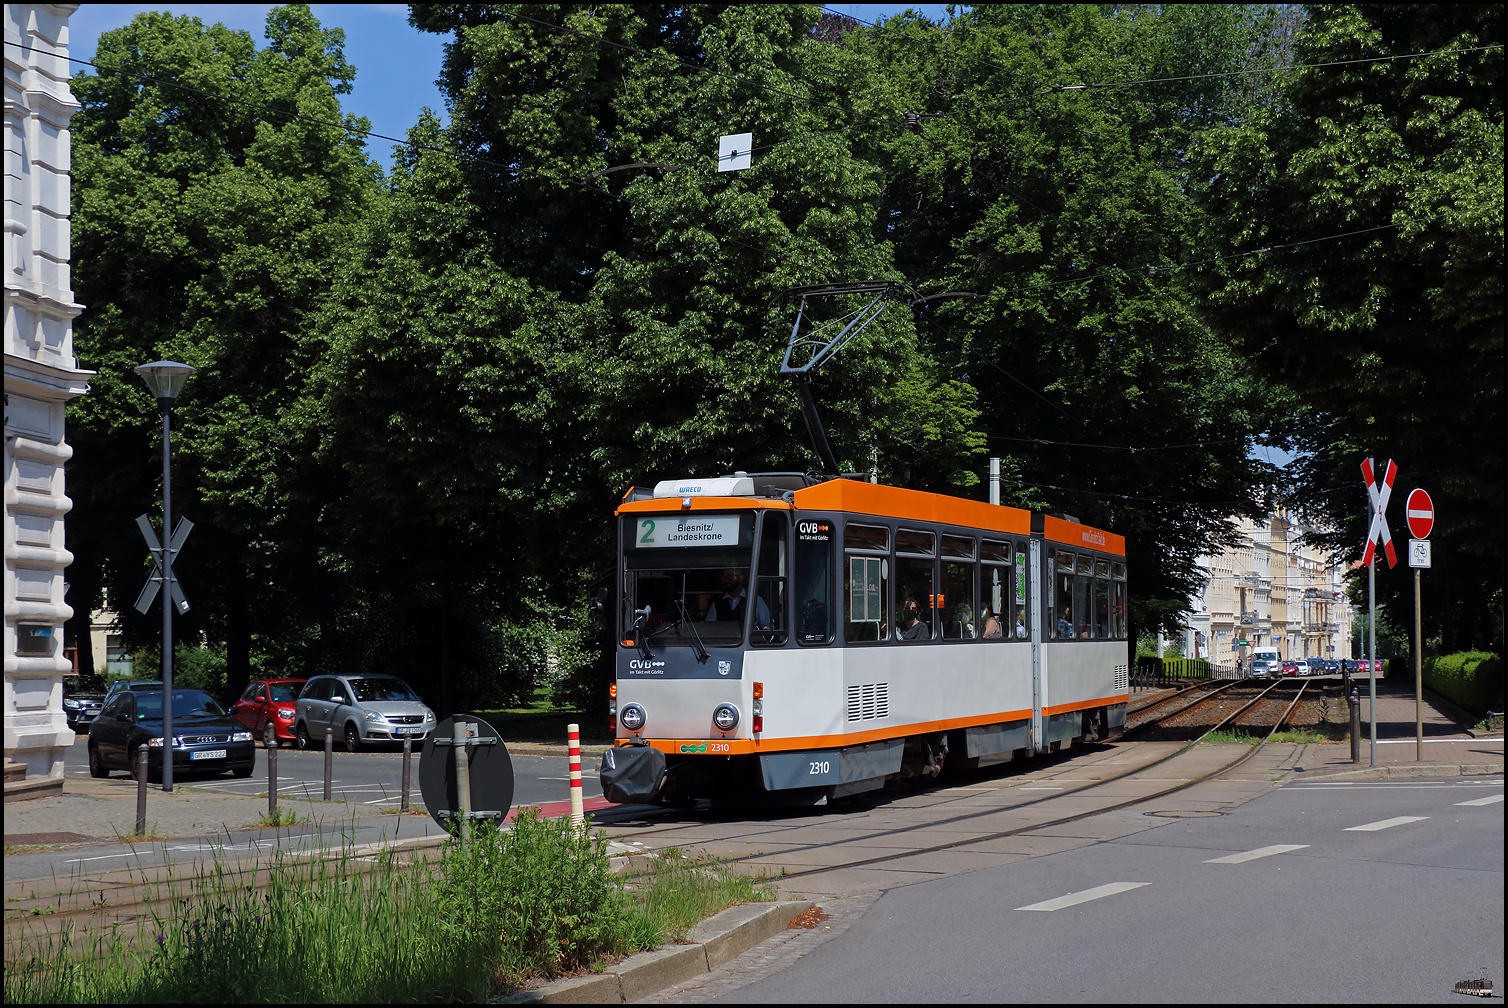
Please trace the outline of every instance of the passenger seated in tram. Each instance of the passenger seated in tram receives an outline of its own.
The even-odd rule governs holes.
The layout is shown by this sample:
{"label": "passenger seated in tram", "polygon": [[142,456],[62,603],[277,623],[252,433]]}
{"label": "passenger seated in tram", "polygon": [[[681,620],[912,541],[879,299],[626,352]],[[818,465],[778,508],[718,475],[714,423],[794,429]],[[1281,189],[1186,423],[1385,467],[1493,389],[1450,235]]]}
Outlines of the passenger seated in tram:
{"label": "passenger seated in tram", "polygon": [[[961,603],[955,607],[955,624],[958,630],[958,638],[963,639],[974,639],[976,635],[976,627],[974,622],[972,609],[968,603]],[[948,632],[954,627],[950,627],[945,630],[944,635],[948,637]]]}
{"label": "passenger seated in tram", "polygon": [[921,620],[917,602],[913,599],[908,599],[904,606],[899,634],[900,638],[904,640],[931,640],[930,628],[927,622]]}
{"label": "passenger seated in tram", "polygon": [[1025,606],[1017,606],[1015,624],[1015,634],[1018,639],[1024,639],[1029,635],[1024,623],[1025,617]]}
{"label": "passenger seated in tram", "polygon": [[983,630],[982,639],[997,639],[1002,637],[1002,630],[999,621],[987,603],[980,611],[980,620]]}
{"label": "passenger seated in tram", "polygon": [[1073,627],[1070,617],[1070,612],[1069,608],[1065,606],[1061,612],[1057,621],[1056,628],[1056,636],[1061,639],[1072,639],[1073,635]]}

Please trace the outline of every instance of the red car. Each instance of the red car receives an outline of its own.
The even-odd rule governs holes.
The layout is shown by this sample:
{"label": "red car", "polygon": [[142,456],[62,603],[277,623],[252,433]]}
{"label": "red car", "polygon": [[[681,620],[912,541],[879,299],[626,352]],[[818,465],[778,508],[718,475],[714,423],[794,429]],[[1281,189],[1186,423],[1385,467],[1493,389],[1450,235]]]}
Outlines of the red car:
{"label": "red car", "polygon": [[253,729],[256,739],[265,740],[267,727],[270,725],[279,741],[293,742],[294,703],[306,681],[297,679],[253,680],[240,699],[231,707],[230,716]]}
{"label": "red car", "polygon": [[1282,676],[1297,676],[1299,668],[1297,661],[1291,660],[1285,660],[1282,664]]}

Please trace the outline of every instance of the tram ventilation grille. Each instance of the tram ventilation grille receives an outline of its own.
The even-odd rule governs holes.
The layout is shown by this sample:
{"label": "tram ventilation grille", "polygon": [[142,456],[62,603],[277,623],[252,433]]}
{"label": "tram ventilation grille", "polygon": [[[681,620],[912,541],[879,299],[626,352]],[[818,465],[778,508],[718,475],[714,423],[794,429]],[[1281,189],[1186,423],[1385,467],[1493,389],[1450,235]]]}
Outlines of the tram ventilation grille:
{"label": "tram ventilation grille", "polygon": [[1118,665],[1114,667],[1114,692],[1124,692],[1129,690],[1129,674],[1127,665]]}
{"label": "tram ventilation grille", "polygon": [[889,717],[888,683],[877,683],[849,686],[847,690],[847,721],[857,721],[884,718]]}

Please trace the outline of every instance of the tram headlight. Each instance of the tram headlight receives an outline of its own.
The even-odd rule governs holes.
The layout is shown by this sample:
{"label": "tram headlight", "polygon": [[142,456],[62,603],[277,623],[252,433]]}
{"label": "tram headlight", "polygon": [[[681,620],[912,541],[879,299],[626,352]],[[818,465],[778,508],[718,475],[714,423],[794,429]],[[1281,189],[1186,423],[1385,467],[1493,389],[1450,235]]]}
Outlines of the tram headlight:
{"label": "tram headlight", "polygon": [[738,725],[740,717],[738,709],[733,704],[725,703],[720,705],[714,710],[712,722],[720,731],[727,732],[731,731]]}
{"label": "tram headlight", "polygon": [[644,725],[647,719],[644,709],[637,703],[631,703],[624,706],[618,714],[619,721],[623,728],[629,731],[639,731]]}

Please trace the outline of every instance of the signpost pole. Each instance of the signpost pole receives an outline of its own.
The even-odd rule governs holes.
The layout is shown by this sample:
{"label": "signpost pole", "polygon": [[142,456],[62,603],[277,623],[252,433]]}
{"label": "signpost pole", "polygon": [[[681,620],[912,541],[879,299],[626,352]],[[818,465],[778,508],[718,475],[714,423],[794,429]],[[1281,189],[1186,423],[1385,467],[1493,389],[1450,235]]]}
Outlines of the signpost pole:
{"label": "signpost pole", "polygon": [[1430,566],[1430,549],[1428,538],[1435,520],[1435,513],[1430,495],[1420,487],[1410,493],[1405,506],[1405,517],[1413,537],[1409,544],[1409,564],[1414,570],[1415,606],[1415,627],[1414,658],[1416,713],[1416,760],[1422,763],[1424,759],[1422,721],[1422,624],[1421,569]]}
{"label": "signpost pole", "polygon": [[1369,621],[1368,625],[1369,697],[1370,738],[1369,757],[1369,766],[1376,767],[1377,722],[1376,713],[1376,679],[1377,675],[1375,629],[1376,610],[1375,595],[1375,554],[1368,566]]}
{"label": "signpost pole", "polygon": [[1414,571],[1415,607],[1415,642],[1414,655],[1416,718],[1416,760],[1422,763],[1424,759],[1422,721],[1422,618],[1420,569],[1416,567]]}
{"label": "signpost pole", "polygon": [[170,410],[165,404],[162,409],[163,431],[163,484],[162,571],[164,592],[162,601],[163,621],[161,663],[164,721],[162,788],[165,793],[173,791],[173,628],[172,569],[173,551],[172,544],[170,458]]}

